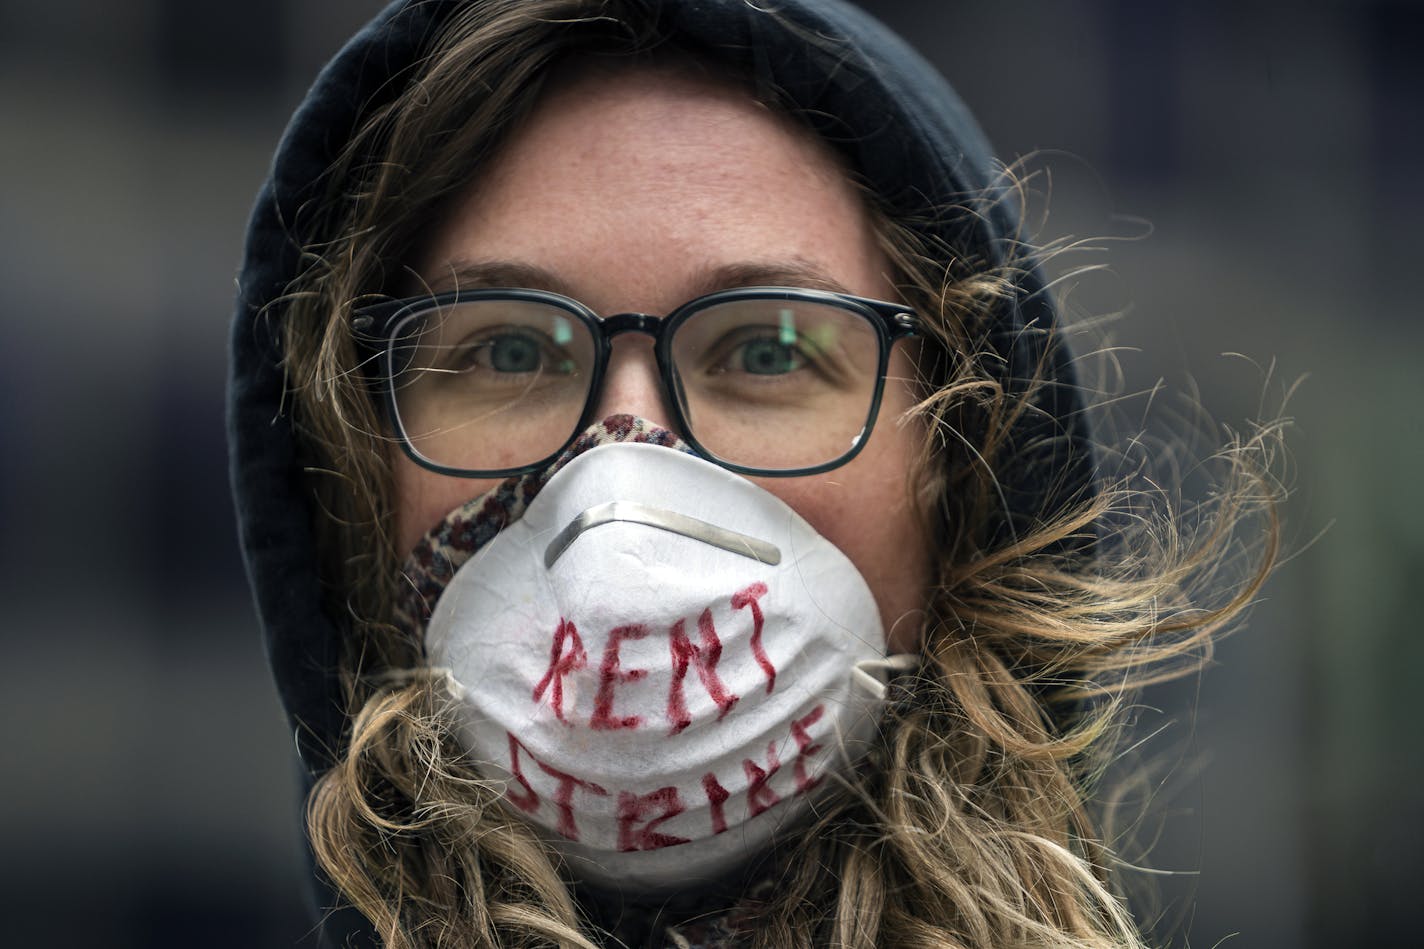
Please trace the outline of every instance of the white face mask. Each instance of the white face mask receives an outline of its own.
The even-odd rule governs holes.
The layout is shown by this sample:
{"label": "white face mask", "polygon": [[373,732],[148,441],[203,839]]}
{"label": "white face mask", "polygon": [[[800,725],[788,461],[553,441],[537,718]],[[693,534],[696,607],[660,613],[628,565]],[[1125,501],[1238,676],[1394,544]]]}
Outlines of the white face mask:
{"label": "white face mask", "polygon": [[747,480],[694,456],[654,445],[624,443],[599,446],[572,459],[545,484],[517,522],[506,527],[457,571],[437,600],[424,637],[431,666],[447,669],[458,687],[460,736],[486,776],[507,781],[506,802],[543,832],[582,879],[657,890],[719,875],[764,850],[777,831],[801,816],[829,770],[847,767],[873,738],[890,668],[905,668],[910,657],[887,658],[876,602],[852,562],[783,502]]}

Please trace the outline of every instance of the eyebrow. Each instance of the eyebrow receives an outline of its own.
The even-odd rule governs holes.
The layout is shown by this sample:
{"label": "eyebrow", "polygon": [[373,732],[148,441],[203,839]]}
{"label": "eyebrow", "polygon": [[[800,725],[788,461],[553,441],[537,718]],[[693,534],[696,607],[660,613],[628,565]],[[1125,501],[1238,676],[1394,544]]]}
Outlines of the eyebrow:
{"label": "eyebrow", "polygon": [[715,268],[707,272],[699,283],[699,296],[719,290],[752,286],[785,286],[848,294],[847,288],[810,261],[797,257],[784,260],[740,262]]}
{"label": "eyebrow", "polygon": [[[705,269],[694,281],[692,299],[721,290],[757,286],[784,286],[848,294],[847,288],[813,263],[799,256],[782,260],[758,260],[738,262]],[[448,262],[432,279],[422,281],[423,288],[432,294],[461,289],[499,288],[523,288],[545,290],[577,298],[569,284],[552,271],[539,266],[515,261],[456,259]]]}
{"label": "eyebrow", "polygon": [[473,260],[455,259],[445,265],[433,279],[422,281],[423,287],[432,294],[464,289],[498,288],[522,288],[543,290],[573,296],[566,283],[551,271],[537,266],[513,261],[495,260]]}

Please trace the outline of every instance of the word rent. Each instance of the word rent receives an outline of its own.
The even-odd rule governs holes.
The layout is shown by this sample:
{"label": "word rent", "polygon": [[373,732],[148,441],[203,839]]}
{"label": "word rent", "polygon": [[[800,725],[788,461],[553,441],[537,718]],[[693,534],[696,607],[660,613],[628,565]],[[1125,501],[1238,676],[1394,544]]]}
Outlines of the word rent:
{"label": "word rent", "polygon": [[[692,643],[681,618],[667,630],[672,671],[671,683],[665,704],[670,735],[677,735],[693,721],[686,707],[685,681],[689,668],[695,668],[699,681],[719,708],[719,719],[725,716],[740,698],[728,690],[718,675],[717,667],[722,655],[722,646],[709,609],[703,611],[697,622],[700,645]],[[589,728],[602,731],[639,728],[646,724],[640,715],[618,716],[613,711],[617,686],[645,678],[646,669],[622,669],[620,650],[626,641],[644,639],[650,632],[643,623],[615,626],[609,633],[598,669],[599,682]],[[555,629],[547,671],[533,688],[532,697],[535,704],[547,698],[557,718],[566,724],[564,678],[588,667],[587,653],[575,624],[564,618]],[[775,689],[776,671],[762,645],[764,618],[758,600],[768,592],[765,584],[757,582],[732,595],[731,604],[735,610],[749,609],[753,625],[750,647],[756,662],[765,676],[768,695]]]}

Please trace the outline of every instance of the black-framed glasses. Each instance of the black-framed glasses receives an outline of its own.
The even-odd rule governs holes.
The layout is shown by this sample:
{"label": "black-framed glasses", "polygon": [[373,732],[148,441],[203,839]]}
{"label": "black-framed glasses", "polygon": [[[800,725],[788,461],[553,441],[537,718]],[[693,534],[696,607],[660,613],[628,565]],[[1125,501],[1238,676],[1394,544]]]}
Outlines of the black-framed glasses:
{"label": "black-framed glasses", "polygon": [[499,477],[530,472],[550,462],[592,422],[615,335],[633,331],[653,336],[656,361],[678,431],[701,456],[741,474],[787,476],[821,473],[851,460],[866,442],[878,412],[893,341],[916,332],[919,321],[906,306],[825,291],[778,287],[749,287],[721,291],[691,300],[664,317],[629,312],[602,318],[576,300],[548,291],[509,288],[462,290],[359,308],[352,320],[357,339],[376,360],[391,422],[408,457],[430,470],[458,477]]}

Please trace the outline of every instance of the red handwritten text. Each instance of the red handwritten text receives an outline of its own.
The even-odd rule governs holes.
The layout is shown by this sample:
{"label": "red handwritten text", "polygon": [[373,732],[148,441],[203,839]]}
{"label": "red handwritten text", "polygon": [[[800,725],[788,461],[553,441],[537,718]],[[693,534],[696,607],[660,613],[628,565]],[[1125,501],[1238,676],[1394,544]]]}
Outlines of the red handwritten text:
{"label": "red handwritten text", "polygon": [[600,682],[596,697],[594,714],[590,720],[590,727],[597,730],[611,730],[623,728],[637,728],[641,722],[641,716],[632,716],[617,718],[611,714],[616,683],[636,681],[646,676],[646,669],[621,670],[619,651],[624,640],[642,639],[648,633],[642,624],[631,624],[617,627],[610,631],[600,668]]}
{"label": "red handwritten text", "polygon": [[[712,771],[704,774],[697,789],[668,786],[642,794],[627,789],[611,792],[595,782],[582,779],[537,759],[514,735],[507,733],[512,781],[506,789],[506,796],[515,807],[531,815],[538,814],[544,801],[525,771],[520,758],[532,760],[538,769],[554,781],[551,798],[557,814],[556,831],[574,842],[581,839],[575,814],[576,794],[609,797],[616,793],[617,848],[621,851],[653,850],[688,842],[690,838],[662,831],[663,824],[687,812],[684,793],[695,799],[700,791],[707,802],[709,835],[721,834],[729,828],[727,809],[734,796],[745,798],[747,818],[756,817],[784,799],[770,784],[783,766],[777,748],[786,741],[768,743],[765,760],[743,759],[740,766],[747,783],[745,790],[732,795]],[[820,782],[808,774],[808,761],[824,747],[811,739],[808,729],[824,718],[824,705],[817,704],[809,713],[791,722],[789,736],[798,750],[793,760],[794,788],[788,793],[793,797],[809,790]]]}
{"label": "red handwritten text", "polygon": [[[664,822],[684,812],[685,808],[676,787],[668,786],[644,795],[638,795],[628,791],[620,791],[618,815],[618,849],[622,852],[657,849],[688,842],[688,838],[663,834],[655,830]],[[638,822],[646,819],[656,808],[657,816],[638,827]]]}
{"label": "red handwritten text", "polygon": [[[702,687],[718,709],[718,722],[728,714],[741,697],[728,688],[717,671],[725,649],[708,608],[697,618],[698,640],[695,644],[686,632],[686,620],[678,619],[667,632],[672,673],[666,700],[666,716],[670,727],[669,736],[678,735],[694,721],[688,708],[685,682],[690,668],[695,670]],[[647,669],[623,669],[620,653],[623,642],[645,638],[649,633],[645,625],[636,623],[617,626],[609,632],[598,670],[598,682],[589,727],[601,731],[639,728],[644,721],[641,715],[616,716],[613,709],[618,686],[646,678]],[[575,622],[561,618],[551,642],[548,667],[531,692],[536,705],[547,698],[557,720],[570,725],[565,704],[565,678],[588,668],[588,656]],[[769,592],[765,583],[757,582],[734,594],[730,599],[733,610],[749,609],[752,621],[751,654],[767,679],[766,694],[773,693],[777,672],[762,643],[765,618],[758,601]]]}
{"label": "red handwritten text", "polygon": [[586,667],[587,661],[586,653],[574,623],[567,620],[561,620],[555,634],[551,652],[549,668],[533,690],[533,701],[539,702],[552,682],[553,689],[550,702],[558,719],[569,725],[563,710],[563,677]]}
{"label": "red handwritten text", "polygon": [[692,720],[685,703],[683,684],[690,664],[694,664],[701,683],[720,710],[718,720],[724,717],[740,698],[727,689],[715,671],[722,652],[722,645],[713,624],[710,610],[704,610],[698,622],[701,647],[693,645],[684,633],[684,620],[678,620],[670,630],[673,675],[668,702],[667,714],[672,726],[669,735],[676,735],[690,725]]}
{"label": "red handwritten text", "polygon": [[507,733],[511,763],[511,773],[525,791],[516,794],[512,788],[506,789],[506,796],[520,809],[532,815],[539,811],[540,799],[523,772],[519,762],[519,749],[523,748],[524,752],[544,772],[558,781],[554,796],[554,803],[559,815],[556,828],[560,834],[571,840],[578,841],[579,834],[573,811],[573,798],[576,787],[598,796],[607,796],[608,792],[596,783],[583,780],[546,764],[533,756],[514,735]]}
{"label": "red handwritten text", "polygon": [[767,677],[767,695],[773,691],[776,677],[776,670],[765,653],[762,643],[764,619],[758,600],[767,593],[768,589],[765,583],[755,582],[732,596],[732,604],[735,609],[750,608],[753,617],[754,627],[751,643],[753,655]]}

